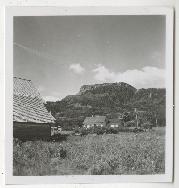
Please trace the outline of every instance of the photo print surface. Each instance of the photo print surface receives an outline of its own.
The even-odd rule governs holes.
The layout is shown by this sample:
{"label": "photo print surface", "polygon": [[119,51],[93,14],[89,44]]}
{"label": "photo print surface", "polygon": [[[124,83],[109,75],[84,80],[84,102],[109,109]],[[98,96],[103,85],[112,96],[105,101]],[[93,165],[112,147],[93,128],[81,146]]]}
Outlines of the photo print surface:
{"label": "photo print surface", "polygon": [[13,116],[14,132],[14,156],[13,171],[14,175],[102,175],[165,174],[165,128],[166,124],[165,115],[166,100],[165,77],[165,16],[159,15],[133,16],[125,15],[117,16],[74,16],[14,17],[14,39],[13,43],[14,51],[14,112]]}
{"label": "photo print surface", "polygon": [[166,8],[108,8],[92,8],[28,7],[8,7],[6,11],[6,107],[6,165],[6,184],[91,183],[143,182],[171,182],[173,165],[173,93],[172,30],[173,10]]}

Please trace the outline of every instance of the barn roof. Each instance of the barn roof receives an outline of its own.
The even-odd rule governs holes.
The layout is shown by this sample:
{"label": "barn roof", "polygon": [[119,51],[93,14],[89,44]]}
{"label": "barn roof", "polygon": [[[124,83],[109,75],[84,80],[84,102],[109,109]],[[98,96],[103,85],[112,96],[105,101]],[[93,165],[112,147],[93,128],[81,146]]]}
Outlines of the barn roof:
{"label": "barn roof", "polygon": [[101,123],[105,123],[106,117],[107,116],[93,116],[91,117],[86,117],[84,121],[84,124],[90,124]]}
{"label": "barn roof", "polygon": [[14,77],[13,82],[13,121],[20,122],[25,122],[44,123],[54,123],[55,119],[47,110],[44,104],[44,101],[40,95],[40,94],[33,84],[31,80],[28,80],[20,78]]}

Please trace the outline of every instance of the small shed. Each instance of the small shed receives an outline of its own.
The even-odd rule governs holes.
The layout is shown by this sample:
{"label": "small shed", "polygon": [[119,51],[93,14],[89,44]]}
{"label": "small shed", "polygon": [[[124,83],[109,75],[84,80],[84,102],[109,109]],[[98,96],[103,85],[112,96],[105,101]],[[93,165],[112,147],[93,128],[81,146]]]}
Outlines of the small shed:
{"label": "small shed", "polygon": [[86,117],[83,123],[83,127],[87,129],[95,127],[102,127],[106,126],[106,122],[107,124],[106,120],[106,116],[99,116],[95,115],[97,116],[87,117]]}
{"label": "small shed", "polygon": [[118,128],[123,126],[123,123],[121,119],[116,119],[118,118],[114,119],[109,119],[108,127],[109,126],[111,128]]}
{"label": "small shed", "polygon": [[48,139],[51,135],[51,127],[54,127],[55,119],[47,110],[44,104],[45,102],[40,95],[40,94],[36,88],[33,84],[31,80],[30,80],[14,77],[13,82],[13,137],[23,139]]}

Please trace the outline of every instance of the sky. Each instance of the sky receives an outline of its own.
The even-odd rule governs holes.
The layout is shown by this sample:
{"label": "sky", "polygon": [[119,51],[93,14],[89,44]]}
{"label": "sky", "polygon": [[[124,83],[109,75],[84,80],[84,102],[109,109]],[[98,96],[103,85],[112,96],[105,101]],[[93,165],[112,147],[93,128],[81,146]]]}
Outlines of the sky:
{"label": "sky", "polygon": [[137,88],[161,88],[165,87],[165,17],[161,15],[149,15],[143,16],[135,15],[127,15],[109,16],[64,16],[14,17],[14,22],[13,51],[14,49],[13,66],[14,76],[22,78],[30,79],[38,89],[45,100],[55,101],[63,98],[68,95],[73,95],[79,92],[81,86],[90,84],[103,83],[125,82]]}

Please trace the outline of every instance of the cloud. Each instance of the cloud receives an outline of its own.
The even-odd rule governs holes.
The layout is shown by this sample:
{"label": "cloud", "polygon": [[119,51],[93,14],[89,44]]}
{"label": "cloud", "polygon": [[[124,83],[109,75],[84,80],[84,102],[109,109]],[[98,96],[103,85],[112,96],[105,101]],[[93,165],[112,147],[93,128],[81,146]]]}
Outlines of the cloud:
{"label": "cloud", "polygon": [[95,80],[99,82],[125,82],[139,89],[140,88],[158,88],[165,87],[165,71],[164,69],[160,69],[156,67],[148,66],[144,67],[141,69],[136,69],[128,70],[124,72],[114,72],[108,69],[104,66],[100,64],[96,67],[98,68],[93,69],[94,77]]}
{"label": "cloud", "polygon": [[52,96],[43,96],[43,99],[46,101],[50,101],[55,102],[60,100],[60,98]]}
{"label": "cloud", "polygon": [[75,73],[78,74],[83,74],[85,70],[80,64],[71,64],[69,68],[71,70]]}
{"label": "cloud", "polygon": [[106,67],[100,64],[98,64],[96,69],[93,69],[93,71],[95,74],[94,78],[96,79],[94,80],[100,81],[104,82],[102,81],[112,80],[110,81],[114,80],[115,76],[115,73],[114,72],[110,72]]}

